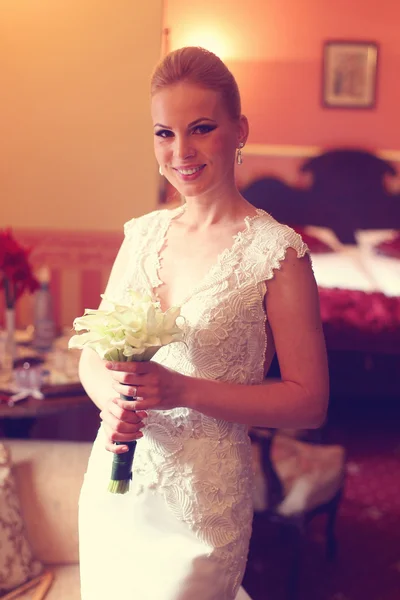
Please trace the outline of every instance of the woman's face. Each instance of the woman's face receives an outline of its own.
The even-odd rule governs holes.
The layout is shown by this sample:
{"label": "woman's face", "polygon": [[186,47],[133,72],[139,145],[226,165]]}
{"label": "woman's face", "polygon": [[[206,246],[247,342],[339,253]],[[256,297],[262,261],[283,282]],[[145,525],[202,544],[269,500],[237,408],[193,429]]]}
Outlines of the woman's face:
{"label": "woman's face", "polygon": [[154,139],[155,155],[164,175],[175,188],[185,197],[201,196],[205,194],[222,192],[223,187],[233,184],[235,154],[240,142],[246,141],[248,131],[246,118],[242,116],[238,122],[232,121],[218,92],[202,88],[196,85],[187,83],[179,83],[167,87],[156,93],[152,99],[152,115],[155,135]]}

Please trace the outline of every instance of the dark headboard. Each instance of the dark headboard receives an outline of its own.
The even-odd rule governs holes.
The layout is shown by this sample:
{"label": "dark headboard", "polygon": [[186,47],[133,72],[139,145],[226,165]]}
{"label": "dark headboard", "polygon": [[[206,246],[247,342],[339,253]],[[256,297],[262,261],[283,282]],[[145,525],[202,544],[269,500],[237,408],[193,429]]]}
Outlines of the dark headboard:
{"label": "dark headboard", "polygon": [[263,209],[272,214],[278,221],[292,225],[311,225],[327,227],[333,230],[343,243],[355,243],[354,232],[358,229],[374,229],[389,228],[400,229],[400,194],[390,194],[385,186],[385,176],[395,176],[397,172],[390,163],[368,152],[361,150],[336,149],[307,160],[301,167],[301,172],[311,173],[313,181],[309,189],[294,188],[276,177],[265,177],[255,181],[241,191],[245,198],[255,206]]}

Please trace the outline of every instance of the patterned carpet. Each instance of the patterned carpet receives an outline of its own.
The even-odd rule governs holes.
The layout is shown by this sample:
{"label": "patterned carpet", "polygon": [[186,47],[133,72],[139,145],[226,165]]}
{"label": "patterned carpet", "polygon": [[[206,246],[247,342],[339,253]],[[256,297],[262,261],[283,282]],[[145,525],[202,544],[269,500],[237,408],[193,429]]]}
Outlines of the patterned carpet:
{"label": "patterned carpet", "polygon": [[[328,441],[344,444],[347,451],[347,477],[344,497],[341,504],[337,524],[338,558],[330,564],[325,558],[324,517],[317,517],[309,526],[303,546],[299,588],[299,600],[400,600],[400,422],[397,410],[383,418],[371,415],[360,423],[360,419],[349,419],[346,425],[337,423],[328,428]],[[284,583],[287,579],[290,544],[281,537],[275,525],[255,532],[243,585],[254,600],[286,600]]]}

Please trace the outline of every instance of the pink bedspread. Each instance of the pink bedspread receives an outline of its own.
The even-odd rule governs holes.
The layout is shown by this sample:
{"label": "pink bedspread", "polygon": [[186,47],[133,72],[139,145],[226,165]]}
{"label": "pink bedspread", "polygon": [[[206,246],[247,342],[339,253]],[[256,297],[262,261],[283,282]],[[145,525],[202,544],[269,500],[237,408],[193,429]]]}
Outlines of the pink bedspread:
{"label": "pink bedspread", "polygon": [[328,348],[339,349],[356,349],[400,354],[400,297],[389,297],[379,292],[367,292],[334,288],[330,289],[319,287],[321,312]]}

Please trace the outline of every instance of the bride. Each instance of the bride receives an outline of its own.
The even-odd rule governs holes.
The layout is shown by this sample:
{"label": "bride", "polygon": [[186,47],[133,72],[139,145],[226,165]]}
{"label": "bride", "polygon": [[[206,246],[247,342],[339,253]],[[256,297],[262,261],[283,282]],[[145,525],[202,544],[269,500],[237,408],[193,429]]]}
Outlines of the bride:
{"label": "bride", "polygon": [[[109,278],[106,295],[123,303],[130,287],[152,295],[163,310],[179,305],[185,319],[184,342],[163,347],[149,363],[105,363],[90,349],[83,350],[80,365],[81,382],[100,410],[101,424],[93,448],[81,493],[79,527],[82,600],[107,600],[113,597],[129,600],[230,600],[247,597],[240,587],[245,568],[252,523],[252,486],[249,426],[280,428],[312,428],[321,426],[327,410],[328,382],[326,354],[320,318],[317,289],[306,246],[292,229],[275,221],[268,213],[254,208],[242,197],[234,183],[235,161],[240,164],[248,135],[248,120],[242,115],[238,87],[230,71],[215,55],[203,49],[186,47],[169,54],[157,67],[150,82],[155,154],[162,173],[186,201],[174,210],[159,210],[125,223],[125,237]],[[130,440],[137,440],[131,489],[125,496],[107,493],[113,453],[124,453]],[[282,380],[264,380],[276,351],[279,361]],[[120,400],[119,393],[133,397],[133,401]]]}

